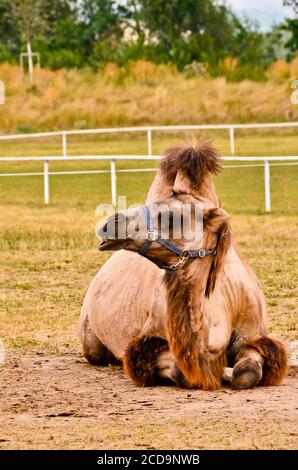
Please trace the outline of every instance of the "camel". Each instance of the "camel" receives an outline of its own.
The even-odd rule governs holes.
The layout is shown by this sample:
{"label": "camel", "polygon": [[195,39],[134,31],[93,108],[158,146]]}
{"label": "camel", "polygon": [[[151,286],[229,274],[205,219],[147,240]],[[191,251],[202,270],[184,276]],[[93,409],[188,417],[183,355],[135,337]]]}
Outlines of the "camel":
{"label": "camel", "polygon": [[[85,357],[91,364],[102,365],[121,361],[126,372],[138,386],[150,386],[171,382],[180,387],[198,388],[204,390],[215,390],[220,388],[226,365],[232,367],[231,385],[235,389],[246,389],[258,385],[276,385],[281,383],[287,372],[287,352],[282,342],[267,335],[265,324],[265,301],[261,286],[251,268],[241,260],[232,235],[228,215],[220,206],[212,179],[221,167],[219,154],[209,142],[203,141],[194,146],[183,145],[170,148],[165,154],[148,194],[146,205],[141,208],[146,212],[148,234],[132,239],[126,229],[135,216],[130,212],[111,215],[101,227],[103,231],[112,223],[116,226],[116,236],[112,239],[104,237],[99,247],[100,251],[111,250],[115,252],[98,272],[89,287],[83,305],[80,319],[79,332]],[[201,246],[194,246],[194,240],[172,240],[170,232],[168,241],[159,238],[160,226],[151,228],[150,204],[158,201],[158,207],[167,207],[169,217],[173,208],[200,205],[202,209],[203,238]],[[190,217],[190,225],[194,223],[192,210]],[[122,231],[121,238],[117,236],[121,227]]]}

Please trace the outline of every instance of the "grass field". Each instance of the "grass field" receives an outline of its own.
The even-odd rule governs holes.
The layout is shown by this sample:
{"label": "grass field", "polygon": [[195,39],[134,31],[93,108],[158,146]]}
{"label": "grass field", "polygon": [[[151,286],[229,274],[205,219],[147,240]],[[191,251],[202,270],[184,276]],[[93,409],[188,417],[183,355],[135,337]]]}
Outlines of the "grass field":
{"label": "grass field", "polygon": [[[47,208],[43,204],[43,183],[41,177],[24,177],[0,178],[0,251],[1,255],[0,284],[0,312],[1,336],[7,348],[21,348],[47,351],[51,353],[78,350],[77,323],[84,294],[93,276],[109,255],[97,252],[97,242],[94,232],[96,222],[95,209],[98,204],[110,201],[110,175],[76,175],[72,176],[54,176],[50,178],[51,203]],[[234,233],[245,259],[252,265],[263,284],[267,298],[269,330],[288,339],[294,339],[297,334],[297,259],[296,254],[298,226],[297,195],[298,166],[285,167],[273,167],[271,171],[272,213],[264,215],[263,167],[226,169],[214,179],[223,207],[230,212]],[[143,203],[154,173],[120,173],[118,177],[118,195],[127,195],[128,203]],[[128,144],[109,140],[102,145],[100,153],[114,153],[116,143],[119,153],[141,152],[142,140],[136,139]],[[93,168],[108,168],[107,162],[67,162],[51,164],[51,170]],[[1,163],[1,172],[34,171],[41,167],[36,164],[15,164]],[[285,143],[271,137],[262,144],[271,155]],[[297,153],[298,137],[290,133],[287,140],[288,153]],[[118,168],[149,166],[147,161],[133,162],[119,162]],[[156,142],[156,152],[160,153],[169,142],[165,138]],[[250,154],[252,148],[239,141],[242,154]],[[226,140],[214,141],[224,153],[227,146]],[[95,150],[86,144],[91,153]]]}

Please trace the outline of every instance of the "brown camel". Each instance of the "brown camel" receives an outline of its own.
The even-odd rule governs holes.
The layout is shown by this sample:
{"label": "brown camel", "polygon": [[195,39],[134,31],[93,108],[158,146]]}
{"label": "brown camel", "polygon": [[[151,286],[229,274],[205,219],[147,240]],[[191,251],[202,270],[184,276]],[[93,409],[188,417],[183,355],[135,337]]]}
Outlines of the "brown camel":
{"label": "brown camel", "polygon": [[[104,238],[100,246],[101,250],[119,250],[105,264],[94,278],[85,297],[80,320],[80,336],[85,356],[91,363],[103,365],[120,359],[131,378],[139,385],[153,385],[165,380],[171,380],[180,386],[213,390],[219,388],[225,365],[233,367],[232,386],[238,390],[258,385],[280,384],[287,371],[287,353],[281,342],[266,335],[265,322],[265,304],[262,289],[252,270],[240,259],[233,241],[226,212],[220,209],[211,174],[220,170],[220,161],[216,151],[209,143],[203,142],[195,146],[181,146],[170,149],[162,161],[147,198],[146,214],[150,216],[149,204],[159,201],[158,225],[152,240],[152,230],[148,230],[148,236],[130,238],[127,228],[135,220],[132,211],[111,216],[103,228],[112,223],[116,225],[116,238]],[[199,203],[203,211],[203,238],[200,246],[195,246],[194,240],[172,239],[171,229],[168,240],[161,240],[159,236],[161,228],[160,223],[166,207],[169,220],[172,212],[189,204],[193,209]],[[189,222],[193,228],[194,218],[192,209]],[[121,238],[117,235],[121,228],[122,232]],[[169,249],[168,243],[177,251]]]}

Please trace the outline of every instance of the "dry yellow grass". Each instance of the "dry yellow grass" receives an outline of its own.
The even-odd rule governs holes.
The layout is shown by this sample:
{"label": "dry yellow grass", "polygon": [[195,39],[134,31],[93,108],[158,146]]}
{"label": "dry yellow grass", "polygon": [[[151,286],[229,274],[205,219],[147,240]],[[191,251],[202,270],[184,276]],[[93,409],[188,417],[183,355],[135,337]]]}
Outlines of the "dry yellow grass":
{"label": "dry yellow grass", "polygon": [[274,80],[278,82],[283,82],[286,80],[292,80],[297,79],[298,75],[298,56],[296,56],[291,62],[287,62],[283,60],[278,60],[272,63],[268,70],[267,74],[269,78]]}
{"label": "dry yellow grass", "polygon": [[[290,103],[291,91],[288,80],[278,83],[281,77],[290,76],[279,63],[272,67],[271,77],[278,81],[259,82],[245,81],[237,83],[229,83],[223,78],[210,79],[197,77],[187,78],[173,67],[162,65],[158,66],[144,61],[139,61],[126,70],[121,69],[114,64],[109,64],[104,71],[93,72],[88,70],[60,70],[55,72],[45,69],[37,70],[35,74],[35,85],[30,88],[27,83],[21,80],[19,68],[8,64],[0,64],[0,80],[5,81],[7,96],[5,105],[0,108],[0,132],[15,132],[19,126],[28,125],[33,131],[69,128],[119,126],[123,125],[201,123],[252,122],[298,120],[298,107]],[[297,65],[295,59],[290,66],[296,74]]]}

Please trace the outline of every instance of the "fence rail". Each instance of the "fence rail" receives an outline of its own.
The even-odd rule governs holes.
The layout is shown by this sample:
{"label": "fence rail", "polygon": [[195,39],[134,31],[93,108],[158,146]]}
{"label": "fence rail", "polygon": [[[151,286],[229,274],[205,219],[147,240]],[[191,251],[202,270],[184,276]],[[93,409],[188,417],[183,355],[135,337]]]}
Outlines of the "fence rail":
{"label": "fence rail", "polygon": [[298,122],[284,122],[282,123],[261,123],[245,124],[197,125],[144,126],[136,127],[103,128],[92,129],[70,130],[25,134],[0,135],[0,141],[7,140],[13,140],[28,139],[44,137],[53,137],[58,136],[62,137],[62,154],[64,158],[68,158],[67,145],[68,145],[67,136],[75,135],[94,134],[125,133],[147,133],[147,142],[148,156],[152,156],[152,135],[154,131],[160,131],[165,132],[170,131],[193,130],[229,130],[230,150],[231,155],[235,155],[235,130],[238,129],[285,128],[294,127],[298,127]]}
{"label": "fence rail", "polygon": [[[0,177],[37,176],[43,176],[44,184],[44,203],[49,204],[50,198],[49,181],[49,177],[53,175],[93,174],[99,174],[110,173],[111,177],[111,198],[113,206],[116,207],[117,199],[117,173],[132,172],[157,171],[157,168],[123,169],[116,170],[116,161],[131,160],[160,160],[162,157],[158,155],[153,156],[149,156],[116,155],[112,156],[102,155],[94,155],[92,156],[68,156],[66,161],[94,161],[105,160],[110,161],[110,170],[89,170],[67,171],[49,171],[49,163],[60,161],[65,162],[65,157],[58,156],[40,157],[0,157],[0,162],[43,162],[44,165],[43,172],[2,173],[0,173]],[[234,156],[226,156],[221,158],[224,161],[257,162],[257,163],[225,166],[222,168],[231,168],[264,167],[264,180],[265,208],[266,212],[270,212],[271,208],[270,171],[270,166],[281,165],[298,165],[298,156],[267,156],[263,157],[251,156],[240,157]]]}

